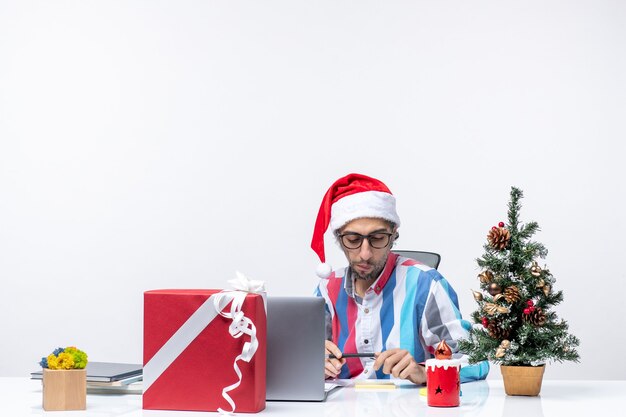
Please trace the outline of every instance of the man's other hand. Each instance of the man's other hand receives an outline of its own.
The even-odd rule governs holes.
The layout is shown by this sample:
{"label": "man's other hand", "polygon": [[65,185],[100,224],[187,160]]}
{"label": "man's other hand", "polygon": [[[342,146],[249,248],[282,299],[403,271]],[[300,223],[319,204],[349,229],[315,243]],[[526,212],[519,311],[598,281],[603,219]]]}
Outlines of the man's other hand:
{"label": "man's other hand", "polygon": [[325,354],[328,355],[333,354],[336,358],[331,359],[327,358],[325,360],[325,374],[326,378],[335,378],[339,375],[342,365],[347,361],[342,357],[342,352],[335,344],[328,340],[325,340]]}
{"label": "man's other hand", "polygon": [[397,378],[408,380],[416,384],[422,384],[426,382],[426,374],[424,366],[418,364],[409,352],[406,350],[395,348],[377,354],[373,369],[376,371],[382,368],[383,373],[392,375]]}

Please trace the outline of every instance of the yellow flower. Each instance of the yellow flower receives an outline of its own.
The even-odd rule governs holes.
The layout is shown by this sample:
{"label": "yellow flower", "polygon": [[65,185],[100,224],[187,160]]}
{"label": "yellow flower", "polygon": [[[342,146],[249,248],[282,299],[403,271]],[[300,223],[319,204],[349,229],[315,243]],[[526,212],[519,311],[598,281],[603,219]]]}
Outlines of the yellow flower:
{"label": "yellow flower", "polygon": [[58,359],[54,354],[50,354],[47,358],[48,366],[49,369],[58,369]]}
{"label": "yellow flower", "polygon": [[65,370],[74,368],[74,362],[73,355],[69,354],[70,353],[63,352],[56,357],[52,354],[48,356],[48,365],[49,369],[53,369],[57,370],[61,369],[65,369]]}
{"label": "yellow flower", "polygon": [[62,353],[58,355],[58,363],[59,369],[73,369],[74,367],[74,358],[72,354],[65,352]]}
{"label": "yellow flower", "polygon": [[87,354],[74,346],[68,346],[70,347],[56,349],[53,353],[42,359],[40,363],[42,367],[56,370],[77,369],[82,369],[86,367],[88,360]]}

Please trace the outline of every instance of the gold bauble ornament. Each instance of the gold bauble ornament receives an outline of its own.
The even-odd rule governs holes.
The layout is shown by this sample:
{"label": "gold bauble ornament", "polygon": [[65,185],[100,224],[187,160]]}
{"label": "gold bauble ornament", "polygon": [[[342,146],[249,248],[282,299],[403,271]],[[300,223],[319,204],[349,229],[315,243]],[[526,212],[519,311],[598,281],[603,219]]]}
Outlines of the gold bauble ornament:
{"label": "gold bauble ornament", "polygon": [[491,283],[488,288],[488,291],[490,295],[494,296],[501,293],[502,292],[502,288],[499,284],[495,283]]}
{"label": "gold bauble ornament", "polygon": [[497,348],[495,353],[495,357],[497,358],[501,358],[501,357],[505,356],[505,349],[501,348]]}

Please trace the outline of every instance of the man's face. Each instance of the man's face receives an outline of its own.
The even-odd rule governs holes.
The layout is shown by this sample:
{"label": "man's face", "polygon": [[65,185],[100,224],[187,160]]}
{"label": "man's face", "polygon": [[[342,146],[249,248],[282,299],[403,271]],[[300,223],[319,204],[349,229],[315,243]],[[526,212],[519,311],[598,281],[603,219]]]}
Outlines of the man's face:
{"label": "man's face", "polygon": [[[393,236],[387,235],[396,233],[385,220],[372,218],[360,218],[352,221],[346,224],[340,231],[340,235],[345,235],[345,239],[352,239],[351,234],[357,234],[363,236],[369,235],[374,242],[374,246],[380,247],[382,245],[374,239],[383,238],[383,244],[388,237],[388,243],[385,247],[379,248],[373,247],[368,239],[363,239],[359,248],[354,249],[350,249],[340,242],[342,248],[357,279],[372,280],[378,277],[384,268],[385,264],[393,243]],[[355,235],[354,237],[358,242],[359,237]]]}

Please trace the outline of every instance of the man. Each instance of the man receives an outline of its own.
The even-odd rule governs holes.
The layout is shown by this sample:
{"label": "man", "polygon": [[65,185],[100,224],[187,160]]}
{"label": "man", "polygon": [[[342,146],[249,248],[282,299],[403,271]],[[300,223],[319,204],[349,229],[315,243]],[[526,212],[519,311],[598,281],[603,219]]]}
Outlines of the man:
{"label": "man", "polygon": [[[423,362],[433,356],[435,346],[444,339],[455,352],[458,339],[466,337],[469,323],[461,319],[456,294],[450,285],[436,270],[390,252],[399,235],[400,220],[396,210],[395,198],[381,181],[364,175],[350,174],[334,182],[324,196],[317,218],[311,246],[323,263],[317,268],[321,280],[316,293],[326,300],[326,354],[336,356],[325,360],[325,373],[328,378],[400,378],[420,385],[427,380]],[[328,228],[332,230],[349,263],[348,267],[334,271],[325,263],[324,234]],[[462,369],[462,381],[486,378],[489,366],[485,363]],[[343,358],[344,353],[371,353],[371,358]]]}

